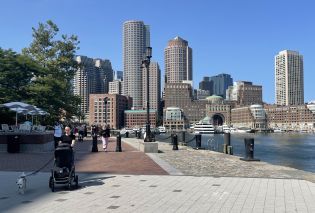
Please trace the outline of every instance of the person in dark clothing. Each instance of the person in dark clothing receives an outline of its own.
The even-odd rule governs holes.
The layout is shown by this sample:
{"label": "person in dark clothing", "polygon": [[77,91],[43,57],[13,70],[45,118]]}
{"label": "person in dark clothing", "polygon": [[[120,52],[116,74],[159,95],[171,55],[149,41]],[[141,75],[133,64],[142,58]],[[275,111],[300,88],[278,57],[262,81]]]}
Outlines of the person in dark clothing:
{"label": "person in dark clothing", "polygon": [[61,139],[59,143],[66,143],[70,145],[72,146],[70,147],[74,147],[75,143],[75,135],[72,134],[71,131],[70,127],[68,126],[66,127],[65,128],[65,132],[61,137]]}

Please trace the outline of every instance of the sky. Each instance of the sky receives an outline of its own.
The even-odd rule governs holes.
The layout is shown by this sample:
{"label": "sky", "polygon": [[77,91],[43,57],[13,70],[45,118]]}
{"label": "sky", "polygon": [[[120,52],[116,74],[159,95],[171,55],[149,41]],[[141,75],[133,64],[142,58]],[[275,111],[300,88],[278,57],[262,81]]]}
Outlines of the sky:
{"label": "sky", "polygon": [[132,0],[0,0],[0,47],[4,49],[11,49],[20,53],[22,48],[29,46],[32,40],[32,27],[38,28],[38,22],[45,22],[51,19],[59,28],[61,34],[77,35],[80,41],[78,55],[83,55],[94,58],[110,59],[114,70],[123,70],[122,53],[122,35],[123,23],[128,20],[140,20],[150,26],[151,44],[153,51],[153,60],[159,63],[162,72],[164,76],[164,50],[169,40],[179,36],[188,41],[190,46],[193,50],[193,77],[194,87],[198,88],[199,83],[204,76],[212,76],[224,73],[230,74],[234,81],[250,81],[263,87],[263,100],[267,103],[274,103],[275,98],[274,79],[274,56],[283,49],[298,51],[304,58],[304,89],[305,103],[315,99],[314,89],[315,69],[315,1],[311,0],[183,0],[158,0],[154,1]]}

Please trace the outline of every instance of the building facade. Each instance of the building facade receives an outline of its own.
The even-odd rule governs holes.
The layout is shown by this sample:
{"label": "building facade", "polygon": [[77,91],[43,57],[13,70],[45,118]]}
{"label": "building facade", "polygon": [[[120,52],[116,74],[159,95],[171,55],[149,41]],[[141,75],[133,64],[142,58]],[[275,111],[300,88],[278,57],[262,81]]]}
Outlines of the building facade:
{"label": "building facade", "polygon": [[193,100],[193,96],[192,85],[188,83],[169,83],[165,84],[165,98],[164,109],[168,108],[169,107],[177,107],[183,110],[184,115],[190,123],[195,123],[199,121],[201,119],[206,116],[206,106],[205,108],[207,101],[205,100]]}
{"label": "building facade", "polygon": [[182,81],[189,80],[191,81],[193,78],[192,53],[192,49],[188,46],[188,42],[185,40],[177,36],[173,39],[169,41],[167,46],[164,50],[165,66],[165,72],[166,80],[164,80],[168,83],[181,83]]}
{"label": "building facade", "polygon": [[210,97],[213,93],[213,83],[210,79],[210,77],[203,77],[203,79],[199,84],[199,88],[200,90],[204,90],[209,91],[209,95]]}
{"label": "building facade", "polygon": [[109,92],[107,93],[112,94],[118,94],[122,95],[122,82],[119,80],[115,80],[111,82],[109,82]]}
{"label": "building facade", "polygon": [[95,59],[89,58],[85,56],[76,56],[76,60],[79,66],[75,74],[73,82],[73,90],[74,94],[80,96],[81,100],[80,108],[82,113],[88,114],[89,110],[89,95],[99,93],[108,93],[108,88],[109,82],[113,80],[113,71],[109,60]]}
{"label": "building facade", "polygon": [[269,128],[280,128],[286,131],[314,131],[315,123],[315,106],[314,102],[308,104],[298,105],[283,106],[275,105],[265,105],[266,115],[267,113],[268,124]]}
{"label": "building facade", "polygon": [[142,61],[144,58],[145,49],[150,46],[150,30],[148,25],[144,25],[143,21],[134,21],[133,20],[124,22],[123,29],[123,64],[124,68],[123,73],[123,95],[132,97],[133,101],[133,109],[143,109],[143,76]]}
{"label": "building facade", "polygon": [[[147,122],[147,111],[145,110],[126,110],[125,113],[125,127],[128,128],[140,128],[144,129]],[[157,111],[155,110],[149,110],[149,113],[150,127],[154,128],[156,127],[157,119]]]}
{"label": "building facade", "polygon": [[233,85],[233,80],[229,74],[225,74],[223,73],[218,75],[210,77],[210,79],[213,83],[213,94],[216,95],[223,97],[225,100],[226,96],[226,91],[228,88],[228,87]]}
{"label": "building facade", "polygon": [[[161,99],[161,72],[159,66],[157,62],[151,62],[149,68],[149,95],[150,109],[153,109],[159,111],[159,107]],[[147,73],[145,68],[143,68],[143,109],[147,109],[147,81],[146,83],[147,77]]]}
{"label": "building facade", "polygon": [[235,101],[236,102],[238,106],[246,106],[256,104],[261,104],[263,103],[262,98],[262,86],[257,85],[253,85],[252,82],[242,81],[236,81],[238,82],[234,82],[234,85],[229,87],[226,91],[226,99],[231,101]]}
{"label": "building facade", "polygon": [[[110,128],[115,129],[121,129],[124,125],[124,111],[131,109],[132,102],[131,98],[117,94],[90,94],[89,115],[89,125],[95,124],[99,125],[104,126],[106,123],[110,125]],[[105,97],[107,98],[107,102],[104,101]]]}
{"label": "building facade", "polygon": [[186,129],[187,127],[188,129],[189,124],[185,118],[183,111],[180,108],[176,107],[169,107],[164,110],[163,126],[166,128],[167,131],[181,131]]}
{"label": "building facade", "polygon": [[267,123],[267,119],[264,107],[261,105],[256,104],[258,105],[253,105],[249,106],[239,107],[231,109],[231,123],[233,127],[240,128],[244,127],[257,130],[258,131],[263,131],[267,129],[268,127]]}
{"label": "building facade", "polygon": [[299,52],[287,50],[282,50],[279,54],[275,56],[275,100],[277,105],[297,105],[304,104],[304,79],[303,60],[303,56],[299,54]]}

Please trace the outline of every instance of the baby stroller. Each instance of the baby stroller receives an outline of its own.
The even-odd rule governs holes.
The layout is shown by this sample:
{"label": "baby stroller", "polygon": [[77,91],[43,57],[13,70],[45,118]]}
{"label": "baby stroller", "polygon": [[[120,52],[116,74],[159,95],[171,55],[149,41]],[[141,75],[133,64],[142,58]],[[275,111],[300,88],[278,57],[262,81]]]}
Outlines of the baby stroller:
{"label": "baby stroller", "polygon": [[56,191],[55,190],[55,184],[67,184],[69,189],[73,188],[72,187],[74,183],[75,184],[75,188],[78,188],[78,175],[75,175],[74,156],[74,154],[72,148],[69,144],[63,143],[56,148],[56,149],[54,153],[55,159],[53,168],[51,171],[51,175],[49,181],[49,188],[50,186],[52,192]]}

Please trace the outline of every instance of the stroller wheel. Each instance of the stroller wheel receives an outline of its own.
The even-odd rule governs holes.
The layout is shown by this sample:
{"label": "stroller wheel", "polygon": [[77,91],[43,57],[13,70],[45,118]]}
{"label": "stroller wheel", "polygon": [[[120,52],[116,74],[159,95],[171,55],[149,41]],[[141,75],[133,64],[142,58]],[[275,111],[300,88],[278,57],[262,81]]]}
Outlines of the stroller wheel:
{"label": "stroller wheel", "polygon": [[54,192],[55,191],[55,187],[54,182],[52,182],[51,187],[51,191]]}
{"label": "stroller wheel", "polygon": [[78,175],[76,175],[75,178],[75,188],[78,189]]}
{"label": "stroller wheel", "polygon": [[53,181],[53,177],[51,176],[50,175],[49,182],[49,188],[52,188]]}

